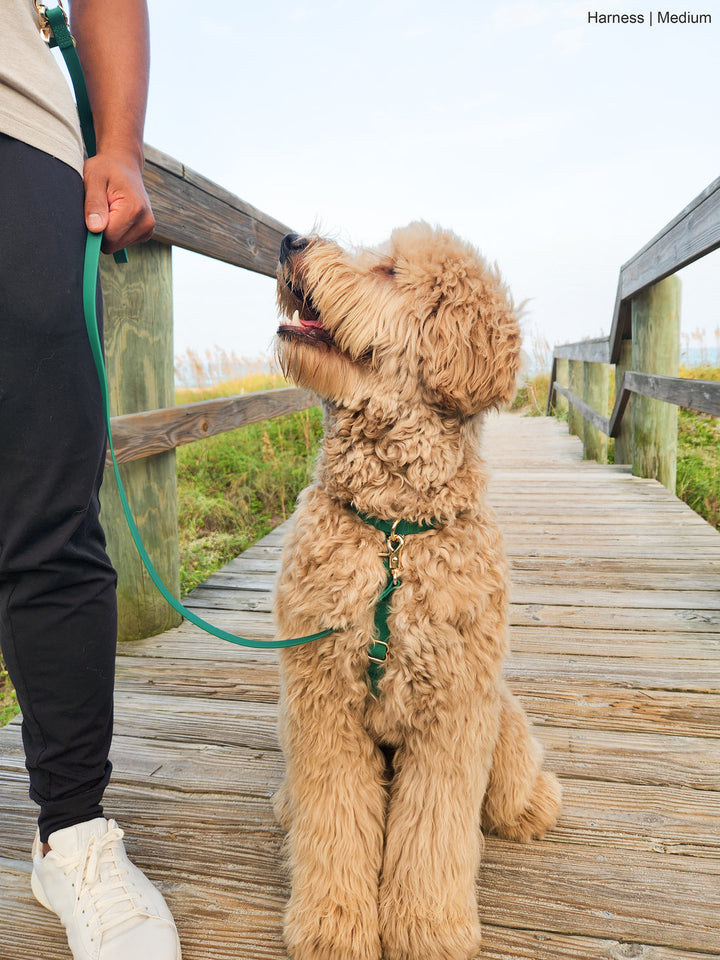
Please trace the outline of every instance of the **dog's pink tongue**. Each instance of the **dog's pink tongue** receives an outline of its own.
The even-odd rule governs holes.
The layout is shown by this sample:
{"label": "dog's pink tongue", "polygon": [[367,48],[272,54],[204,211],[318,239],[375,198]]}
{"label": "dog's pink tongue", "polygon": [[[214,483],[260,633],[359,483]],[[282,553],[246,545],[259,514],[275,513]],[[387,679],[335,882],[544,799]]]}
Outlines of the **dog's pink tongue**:
{"label": "dog's pink tongue", "polygon": [[322,328],[322,323],[317,320],[307,320],[299,317],[301,325],[304,327],[318,328],[318,329]]}

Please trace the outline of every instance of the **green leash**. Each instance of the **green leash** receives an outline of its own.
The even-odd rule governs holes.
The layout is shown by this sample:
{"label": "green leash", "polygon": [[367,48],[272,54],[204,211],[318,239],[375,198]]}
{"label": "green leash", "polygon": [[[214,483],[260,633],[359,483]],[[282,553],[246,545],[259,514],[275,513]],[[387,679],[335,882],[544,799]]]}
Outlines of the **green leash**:
{"label": "green leash", "polygon": [[[307,636],[277,641],[262,641],[238,636],[215,626],[188,609],[169,591],[156,570],[147,552],[132,514],[121,477],[113,446],[108,385],[96,309],[97,284],[102,234],[88,231],[83,270],[83,305],[88,337],[99,380],[109,448],[121,503],[131,536],[141,559],[155,586],[169,605],[182,616],[205,632],[230,643],[253,648],[286,648],[302,645],[328,636],[336,631],[332,627]],[[355,511],[359,518],[384,533],[386,537],[387,552],[382,555],[387,572],[387,581],[378,599],[374,618],[377,637],[369,647],[368,677],[371,691],[377,698],[388,652],[390,637],[388,623],[391,595],[401,584],[399,573],[405,536],[434,529],[436,525],[399,520],[387,521]],[[59,47],[68,68],[75,92],[82,132],[88,156],[95,156],[96,144],[92,112],[81,66],[64,11],[59,7],[42,11],[51,30],[50,45]],[[127,251],[121,250],[114,255],[118,263],[127,262]]]}
{"label": "green leash", "polygon": [[[122,507],[132,537],[141,559],[157,589],[172,608],[189,621],[211,635],[231,643],[254,648],[283,648],[301,645],[330,635],[335,630],[327,629],[311,635],[279,641],[264,641],[241,637],[212,625],[181,604],[166,587],[152,563],[143,543],[128,502],[113,447],[107,377],[99,333],[96,306],[97,283],[102,234],[87,232],[83,274],[83,304],[88,337],[99,380],[109,446]],[[65,60],[75,91],[82,132],[88,156],[92,156],[97,152],[93,121],[88,94],[81,66],[64,11],[58,7],[42,10],[52,34],[49,40],[51,46],[58,46]],[[127,253],[123,250],[114,255],[117,262],[127,262]]]}
{"label": "green leash", "polygon": [[122,508],[133,540],[141,559],[157,589],[172,608],[186,619],[206,632],[220,639],[242,646],[257,648],[283,648],[296,646],[323,638],[333,633],[334,629],[327,629],[311,635],[278,641],[255,640],[238,636],[213,625],[184,606],[168,589],[157,572],[147,552],[131,511],[120,474],[113,446],[111,427],[107,378],[97,322],[96,304],[97,279],[102,235],[88,232],[86,246],[83,276],[83,300],[88,337],[99,379],[109,447]]}

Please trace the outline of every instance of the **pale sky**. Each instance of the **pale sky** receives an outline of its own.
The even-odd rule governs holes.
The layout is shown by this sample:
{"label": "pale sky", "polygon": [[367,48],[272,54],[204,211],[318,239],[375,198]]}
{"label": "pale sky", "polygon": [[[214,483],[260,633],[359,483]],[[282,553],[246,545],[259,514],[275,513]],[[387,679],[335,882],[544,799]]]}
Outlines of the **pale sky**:
{"label": "pale sky", "polygon": [[[689,12],[712,14],[712,24],[648,24],[651,7],[625,2],[417,0],[283,0],[225,3],[190,0],[151,0],[152,74],[145,140],[302,233],[316,226],[350,244],[376,244],[395,227],[420,218],[456,231],[498,264],[518,301],[528,300],[524,324],[529,338],[540,335],[553,344],[609,333],[619,267],[720,174],[720,126],[717,121],[720,2],[707,0]],[[216,346],[251,358],[269,351],[276,324],[273,281],[181,251],[175,251],[175,353]],[[717,253],[683,272],[684,330],[704,328],[712,345],[720,319]],[[588,11],[643,13],[645,24],[588,24]]]}

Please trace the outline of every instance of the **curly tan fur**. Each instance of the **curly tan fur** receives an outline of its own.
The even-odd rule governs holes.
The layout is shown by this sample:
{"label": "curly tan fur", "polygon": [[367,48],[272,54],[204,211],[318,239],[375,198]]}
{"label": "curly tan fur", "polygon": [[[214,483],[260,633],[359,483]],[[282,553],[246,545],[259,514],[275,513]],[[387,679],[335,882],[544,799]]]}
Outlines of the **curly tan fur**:
{"label": "curly tan fur", "polygon": [[[285,919],[285,938],[293,960],[468,960],[476,955],[480,941],[475,886],[484,829],[521,841],[543,835],[559,815],[560,793],[556,778],[541,770],[542,751],[500,673],[507,650],[508,579],[500,533],[485,500],[485,478],[478,450],[482,413],[512,398],[519,353],[519,332],[512,301],[496,270],[453,234],[418,223],[395,232],[385,247],[351,253],[317,236],[284,241],[277,298],[283,315],[277,352],[290,377],[324,397],[327,424],[314,482],[302,493],[284,553],[275,606],[281,639],[336,628],[326,639],[282,652],[281,739],[287,762],[286,779],[276,798],[276,812],[287,833],[293,888]],[[373,638],[375,602],[385,583],[384,535],[358,518],[349,506],[379,518],[439,522],[439,528],[407,537],[402,560],[402,584],[391,597],[389,654],[378,698],[367,687],[368,648]]]}

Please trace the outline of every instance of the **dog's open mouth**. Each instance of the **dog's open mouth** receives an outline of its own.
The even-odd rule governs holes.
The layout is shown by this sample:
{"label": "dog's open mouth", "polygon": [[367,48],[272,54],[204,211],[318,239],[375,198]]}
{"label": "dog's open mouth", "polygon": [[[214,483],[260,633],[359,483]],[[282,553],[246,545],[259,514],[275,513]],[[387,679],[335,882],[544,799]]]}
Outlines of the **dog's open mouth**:
{"label": "dog's open mouth", "polygon": [[306,342],[332,344],[332,338],[323,325],[321,317],[312,300],[311,296],[300,291],[288,283],[287,290],[297,305],[288,321],[280,324],[278,331],[279,336]]}

